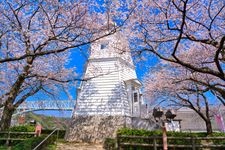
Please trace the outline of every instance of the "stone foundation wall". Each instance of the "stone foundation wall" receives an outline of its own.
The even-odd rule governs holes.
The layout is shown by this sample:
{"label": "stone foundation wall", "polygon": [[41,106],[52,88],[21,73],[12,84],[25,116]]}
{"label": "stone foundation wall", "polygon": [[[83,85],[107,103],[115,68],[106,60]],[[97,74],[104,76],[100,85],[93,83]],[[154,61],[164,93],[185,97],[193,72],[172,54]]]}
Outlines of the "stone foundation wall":
{"label": "stone foundation wall", "polygon": [[132,128],[137,129],[152,130],[160,129],[161,127],[157,124],[156,124],[154,120],[150,119],[136,117],[132,117]]}
{"label": "stone foundation wall", "polygon": [[100,116],[77,116],[73,117],[70,125],[68,130],[67,130],[65,138],[67,141],[84,142],[88,142],[99,143],[103,142],[106,137],[115,137],[117,129],[123,127],[131,127],[131,119],[127,117],[123,116],[102,116],[98,115]]}

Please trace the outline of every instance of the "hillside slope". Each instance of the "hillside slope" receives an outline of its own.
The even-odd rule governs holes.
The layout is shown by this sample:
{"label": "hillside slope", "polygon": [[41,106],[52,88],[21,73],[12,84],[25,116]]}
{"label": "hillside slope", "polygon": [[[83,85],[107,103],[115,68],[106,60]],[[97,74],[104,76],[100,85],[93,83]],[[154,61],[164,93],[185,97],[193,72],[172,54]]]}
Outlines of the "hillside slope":
{"label": "hillside slope", "polygon": [[[25,120],[24,124],[29,124],[31,120],[32,121],[35,120],[35,121],[40,123],[44,129],[49,129],[58,128],[64,130],[66,129],[69,124],[69,122],[70,118],[61,118],[49,116],[41,115],[30,112],[30,113],[25,114]],[[15,123],[13,124],[18,125],[18,120],[19,116],[15,118]]]}

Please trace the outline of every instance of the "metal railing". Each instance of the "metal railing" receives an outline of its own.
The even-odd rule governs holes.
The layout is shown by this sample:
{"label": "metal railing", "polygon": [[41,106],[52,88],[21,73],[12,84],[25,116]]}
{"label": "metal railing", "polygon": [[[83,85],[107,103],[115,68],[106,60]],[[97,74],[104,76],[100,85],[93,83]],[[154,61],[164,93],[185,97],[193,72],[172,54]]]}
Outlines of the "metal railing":
{"label": "metal railing", "polygon": [[36,150],[46,141],[56,132],[57,132],[57,137],[56,142],[58,139],[59,130],[57,128],[55,129],[43,140],[32,150]]}

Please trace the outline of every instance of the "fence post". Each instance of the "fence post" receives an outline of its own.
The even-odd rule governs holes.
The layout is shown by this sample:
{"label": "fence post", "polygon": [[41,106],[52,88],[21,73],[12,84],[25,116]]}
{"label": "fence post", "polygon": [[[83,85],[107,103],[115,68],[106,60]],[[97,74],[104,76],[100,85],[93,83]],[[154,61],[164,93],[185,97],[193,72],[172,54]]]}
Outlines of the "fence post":
{"label": "fence post", "polygon": [[196,150],[196,144],[195,146],[196,142],[195,144],[195,139],[192,135],[191,139],[192,141],[192,150]]}
{"label": "fence post", "polygon": [[7,136],[6,145],[9,146],[10,136],[10,131],[8,130]]}
{"label": "fence post", "polygon": [[157,150],[156,141],[156,137],[154,135],[153,140],[153,144],[154,150]]}
{"label": "fence post", "polygon": [[163,150],[168,150],[168,146],[167,141],[168,143],[167,139],[167,135],[166,131],[167,133],[165,123],[163,120],[162,132],[163,136],[162,134],[163,146]]}
{"label": "fence post", "polygon": [[57,135],[56,144],[57,146],[57,143],[59,135],[59,129],[57,129]]}
{"label": "fence post", "polygon": [[118,134],[116,137],[116,142],[117,140],[116,145],[116,149],[119,150],[120,150],[120,140]]}

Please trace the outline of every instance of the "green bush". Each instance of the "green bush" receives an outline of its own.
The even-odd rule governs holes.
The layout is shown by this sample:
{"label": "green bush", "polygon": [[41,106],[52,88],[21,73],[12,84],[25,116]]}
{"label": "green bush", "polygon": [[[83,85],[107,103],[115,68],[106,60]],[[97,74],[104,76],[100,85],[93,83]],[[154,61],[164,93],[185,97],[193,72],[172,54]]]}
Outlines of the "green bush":
{"label": "green bush", "polygon": [[110,150],[116,150],[116,146],[115,148],[116,144],[116,139],[112,138],[106,138],[104,141],[103,147],[105,148],[103,149]]}
{"label": "green bush", "polygon": [[[11,132],[33,132],[35,131],[35,127],[30,125],[24,125],[20,126],[14,126],[9,129]],[[21,138],[23,139],[35,137],[34,136],[33,134],[11,134],[11,137],[14,138]],[[12,141],[11,145],[14,145],[20,142],[21,141]]]}
{"label": "green bush", "polygon": [[[150,131],[146,130],[134,129],[126,128],[122,128],[117,131],[117,135],[134,136],[147,136],[145,137],[154,136],[162,136],[162,132],[160,130]],[[120,138],[120,142],[138,143],[146,143],[153,144],[153,140],[145,139],[135,138],[129,139],[131,138]],[[159,145],[160,143],[161,145],[162,141],[161,139],[157,139],[156,141]]]}
{"label": "green bush", "polygon": [[[225,137],[225,133],[217,132],[215,132],[211,135],[214,137]],[[215,144],[221,145],[219,144],[225,145],[225,140],[213,140],[211,141]]]}
{"label": "green bush", "polygon": [[30,125],[23,125],[21,126],[14,126],[9,129],[10,131],[19,132],[34,132],[35,131],[35,127]]}
{"label": "green bush", "polygon": [[[58,132],[58,138],[64,138],[65,134],[66,131],[64,130],[58,130],[59,134]],[[44,129],[43,131],[42,129],[42,134],[50,134],[53,130]],[[53,134],[57,135],[57,131]]]}
{"label": "green bush", "polygon": [[[140,129],[139,129],[122,128],[117,131],[117,135],[124,135],[131,136],[129,135],[140,136],[162,136],[162,131],[160,130],[156,130],[152,131]],[[167,131],[167,136],[170,137],[170,136],[175,137],[207,137],[207,133],[205,132],[198,132],[194,133],[188,132],[179,132]],[[220,136],[221,137],[225,137],[225,133],[219,132],[215,132],[210,136],[216,137]]]}
{"label": "green bush", "polygon": [[16,145],[12,147],[12,150],[25,150],[32,149],[40,143],[45,137],[46,136],[39,136],[41,137],[36,137],[30,138],[21,142]]}
{"label": "green bush", "polygon": [[[147,137],[156,136],[161,137],[155,141],[158,144],[162,144],[162,131],[160,130],[150,131],[146,130],[142,130],[126,128],[122,128],[117,131],[117,135],[134,136],[142,136]],[[193,139],[181,139],[184,137],[205,137],[208,135],[204,132],[197,133],[183,132],[174,132],[168,131],[167,134],[168,137],[183,137],[180,139],[168,139],[168,144],[179,145],[188,145],[192,142],[191,140]],[[151,139],[132,138],[120,138],[120,142],[133,143],[140,143],[153,144],[153,140]],[[196,140],[195,142],[196,144],[200,144],[205,141],[210,143],[211,142],[215,144],[225,144],[225,141],[221,140]],[[225,136],[225,133],[214,133],[210,136],[216,137],[220,136]],[[145,148],[141,147],[136,147],[136,149],[144,150],[143,149]],[[126,147],[126,149],[133,149],[130,147]],[[182,150],[185,150],[183,147]],[[105,141],[109,143],[107,140]],[[179,149],[177,148],[175,149],[177,150]],[[176,148],[172,148],[174,149]]]}
{"label": "green bush", "polygon": [[[35,131],[35,127],[33,126],[27,125],[24,125],[20,126],[14,126],[10,128],[9,129],[10,132],[33,132]],[[24,134],[10,133],[10,138],[19,138],[24,139],[34,137],[34,135],[30,134]],[[1,132],[0,137],[5,138],[9,137],[8,136],[8,133],[2,133]],[[10,145],[14,145],[20,142],[21,141],[17,141],[13,140],[15,141],[11,141]],[[6,140],[1,140],[0,143],[0,145],[2,145],[6,143]]]}
{"label": "green bush", "polygon": [[[41,135],[43,136],[30,138],[28,139],[23,141],[12,147],[12,150],[29,150],[34,148],[42,141],[43,141],[46,136],[47,135]],[[47,149],[47,146],[53,144],[55,142],[56,138],[56,136],[51,136],[48,140],[43,143],[38,149],[38,150],[42,150]]]}
{"label": "green bush", "polygon": [[118,130],[117,133],[119,135],[124,135],[131,136],[129,135],[142,136],[161,136],[162,134],[161,130],[147,131],[149,130],[138,129],[122,128]]}
{"label": "green bush", "polygon": [[[27,125],[25,126],[15,126],[10,128],[9,131],[12,132],[34,132],[35,130],[36,129],[32,126]],[[19,138],[19,137],[23,138],[23,137],[27,138],[25,137],[30,137],[34,135],[26,135],[12,134],[11,132],[10,137],[15,137]],[[8,135],[8,133],[3,133],[5,134],[1,133],[0,136],[3,137],[7,137]]]}

